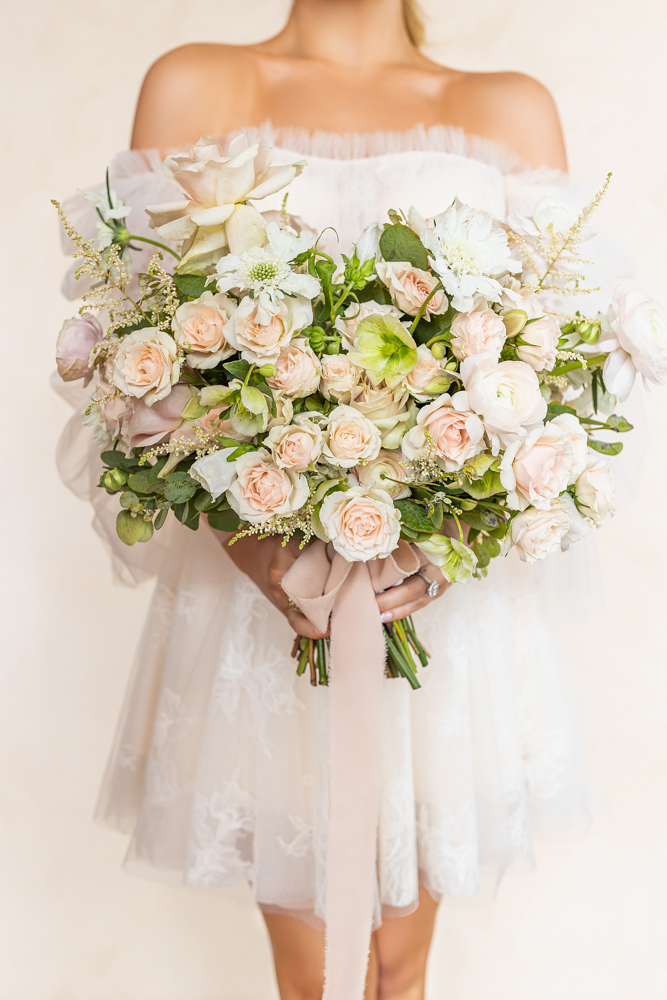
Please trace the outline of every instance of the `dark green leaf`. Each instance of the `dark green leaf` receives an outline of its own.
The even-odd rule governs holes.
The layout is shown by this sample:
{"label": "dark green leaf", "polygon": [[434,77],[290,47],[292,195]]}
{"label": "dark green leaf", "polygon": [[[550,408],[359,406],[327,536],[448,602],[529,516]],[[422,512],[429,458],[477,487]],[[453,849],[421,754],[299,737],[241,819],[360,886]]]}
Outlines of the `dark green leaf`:
{"label": "dark green leaf", "polygon": [[498,529],[502,529],[504,534],[505,523],[502,518],[493,511],[477,506],[474,510],[468,511],[464,511],[459,518],[477,531],[485,530],[486,531]]}
{"label": "dark green leaf", "polygon": [[159,478],[159,473],[167,462],[168,456],[163,456],[151,467],[149,467],[148,476],[150,483],[154,485],[160,482]]}
{"label": "dark green leaf", "polygon": [[212,506],[216,504],[211,494],[207,490],[202,490],[195,495],[193,503],[197,511],[203,511],[210,505]]}
{"label": "dark green leaf", "polygon": [[597,452],[610,456],[618,455],[623,449],[623,442],[616,442],[610,443],[590,438],[588,440],[588,446]]}
{"label": "dark green leaf", "polygon": [[227,510],[214,513],[208,515],[208,522],[211,527],[217,530],[229,532],[238,530],[242,525],[242,523],[235,512],[228,508]]}
{"label": "dark green leaf", "polygon": [[562,414],[568,413],[576,416],[576,410],[573,408],[565,405],[556,403],[549,403],[545,420],[547,422]]}
{"label": "dark green leaf", "polygon": [[421,504],[406,499],[404,500],[398,500],[394,502],[395,507],[400,511],[403,525],[414,531],[433,533],[435,529],[433,520],[428,514],[424,506]]}
{"label": "dark green leaf", "polygon": [[154,527],[157,531],[163,526],[166,520],[168,513],[168,508],[161,508],[158,512],[154,519]]}
{"label": "dark green leaf", "polygon": [[491,554],[488,548],[484,544],[478,543],[474,543],[471,547],[478,560],[478,567],[481,569],[489,565]]}
{"label": "dark green leaf", "polygon": [[184,523],[186,527],[192,530],[197,530],[199,525],[200,512],[198,511],[192,512],[192,509],[190,509],[188,519]]}
{"label": "dark green leaf", "polygon": [[165,485],[164,494],[165,498],[175,504],[181,504],[190,499],[196,492],[198,488],[198,484],[191,480],[188,482],[183,481],[177,482],[169,482]]}
{"label": "dark green leaf", "polygon": [[380,249],[385,262],[408,262],[413,266],[424,270],[428,270],[428,258],[424,247],[416,233],[407,226],[399,224],[385,227],[380,239]]}
{"label": "dark green leaf", "polygon": [[199,298],[203,292],[208,281],[208,277],[204,276],[189,274],[174,274],[173,279],[176,286],[184,295],[193,298]]}
{"label": "dark green leaf", "polygon": [[142,502],[140,497],[132,491],[126,490],[120,495],[120,503],[122,507],[127,508],[138,505]]}
{"label": "dark green leaf", "polygon": [[465,480],[463,487],[468,494],[478,500],[485,499],[497,494],[505,492],[504,488],[501,483],[499,473],[489,469],[480,479],[472,481]]}
{"label": "dark green leaf", "polygon": [[234,377],[244,379],[249,369],[249,363],[244,360],[240,359],[225,363],[222,367],[226,370]]}

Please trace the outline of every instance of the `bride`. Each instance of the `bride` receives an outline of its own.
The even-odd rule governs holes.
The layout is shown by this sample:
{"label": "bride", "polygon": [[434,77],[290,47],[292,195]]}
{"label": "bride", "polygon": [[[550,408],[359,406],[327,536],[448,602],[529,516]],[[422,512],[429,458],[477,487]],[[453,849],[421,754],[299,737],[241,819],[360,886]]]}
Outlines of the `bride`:
{"label": "bride", "polygon": [[[158,868],[188,886],[211,890],[246,881],[267,922],[282,1000],[316,1000],[323,991],[327,804],[327,689],[312,689],[296,678],[289,654],[293,632],[320,637],[312,624],[289,605],[279,581],[298,555],[297,545],[246,537],[229,549],[206,527],[194,534],[171,522],[152,543],[119,552],[108,498],[93,486],[99,477],[97,450],[72,424],[61,446],[61,465],[73,488],[95,500],[97,529],[106,536],[119,572],[134,581],[157,573],[158,581],[98,806],[100,819],[131,835],[128,868]],[[564,144],[553,99],[539,83],[519,73],[467,73],[434,64],[418,51],[425,30],[416,4],[407,0],[295,0],[287,25],[278,36],[254,46],[188,45],[168,53],[150,68],[140,94],[130,152],[119,155],[111,169],[112,184],[123,201],[133,206],[132,231],[150,235],[142,206],[177,196],[160,169],[160,156],[208,134],[223,142],[243,128],[272,142],[278,163],[305,157],[309,164],[290,188],[289,210],[316,232],[333,225],[340,239],[325,234],[334,253],[349,252],[352,239],[389,209],[416,206],[425,217],[441,211],[456,197],[500,219],[513,211],[528,214],[545,193],[577,205],[582,194],[567,176]],[[425,970],[438,902],[444,897],[472,897],[487,885],[492,892],[505,868],[532,862],[531,827],[562,828],[585,818],[587,803],[577,743],[556,664],[563,654],[548,634],[556,623],[546,567],[515,566],[511,558],[494,567],[486,580],[449,588],[436,567],[376,597],[385,622],[419,612],[419,631],[433,655],[420,692],[387,678],[383,695],[382,796],[378,836],[375,919],[364,995],[385,1000],[417,1000],[424,995]],[[86,236],[94,233],[94,218],[80,201],[65,207]],[[264,202],[266,209],[281,209],[282,191]],[[438,597],[427,596],[429,580],[440,584]]]}

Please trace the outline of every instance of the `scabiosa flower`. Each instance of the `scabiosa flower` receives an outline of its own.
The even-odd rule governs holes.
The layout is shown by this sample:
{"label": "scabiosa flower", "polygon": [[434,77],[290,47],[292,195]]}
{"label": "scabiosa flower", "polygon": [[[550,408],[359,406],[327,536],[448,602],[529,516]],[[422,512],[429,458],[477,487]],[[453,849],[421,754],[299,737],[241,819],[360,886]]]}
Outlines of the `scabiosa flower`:
{"label": "scabiosa flower", "polygon": [[268,241],[266,245],[252,248],[240,255],[228,254],[220,260],[217,266],[219,291],[228,291],[233,288],[250,291],[254,294],[266,292],[275,302],[287,295],[300,295],[311,300],[320,293],[320,283],[315,277],[295,271],[288,263],[315,244],[316,235],[308,231],[298,234],[290,227],[280,227],[274,222],[267,224],[266,234]]}
{"label": "scabiosa flower", "polygon": [[509,272],[520,273],[523,266],[512,258],[507,236],[503,229],[496,227],[488,216],[473,210],[470,206],[453,204],[433,229],[425,228],[421,233],[422,243],[433,254],[432,269],[438,274],[454,308],[463,312],[472,312],[476,296],[480,295],[489,302],[500,301],[503,289],[497,279]]}

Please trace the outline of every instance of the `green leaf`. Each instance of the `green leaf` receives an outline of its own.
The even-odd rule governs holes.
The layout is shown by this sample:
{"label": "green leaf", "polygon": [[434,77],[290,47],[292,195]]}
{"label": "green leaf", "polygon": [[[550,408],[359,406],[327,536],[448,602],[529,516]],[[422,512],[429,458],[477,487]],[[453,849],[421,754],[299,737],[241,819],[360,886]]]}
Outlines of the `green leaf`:
{"label": "green leaf", "polygon": [[209,278],[205,276],[190,274],[179,274],[177,273],[173,275],[173,279],[176,286],[183,294],[191,298],[199,298],[204,291]]}
{"label": "green leaf", "polygon": [[184,420],[197,420],[206,415],[210,408],[201,404],[198,395],[196,394],[189,400],[181,412],[181,415]]}
{"label": "green leaf", "polygon": [[248,362],[241,359],[228,362],[223,365],[223,368],[229,372],[234,377],[244,379],[250,366]]}
{"label": "green leaf", "polygon": [[111,468],[115,468],[124,464],[125,458],[124,453],[118,450],[113,450],[111,451],[105,451],[101,453],[101,458],[104,463]]}
{"label": "green leaf", "polygon": [[236,448],[240,445],[238,439],[225,437],[216,435],[216,442],[220,444],[222,448],[227,448],[231,447]]}
{"label": "green leaf", "polygon": [[477,506],[473,511],[465,511],[460,515],[460,519],[476,531],[493,531],[499,529],[504,532],[505,528],[505,523],[503,519],[493,511]]}
{"label": "green leaf", "polygon": [[623,449],[623,442],[616,442],[610,443],[590,438],[588,440],[588,446],[595,451],[610,456],[614,456],[619,454]]}
{"label": "green leaf", "polygon": [[197,530],[199,525],[200,513],[198,510],[193,512],[190,508],[187,520],[183,522],[186,527],[192,530]]}
{"label": "green leaf", "polygon": [[[154,485],[159,483],[159,474],[166,463],[168,456],[161,456],[154,465],[149,467],[148,473],[148,477],[151,484]],[[162,486],[161,481],[159,486]]]}
{"label": "green leaf", "polygon": [[164,508],[160,509],[154,519],[154,526],[155,530],[159,530],[164,524],[168,515],[169,508]]}
{"label": "green leaf", "polygon": [[401,512],[402,524],[411,530],[430,534],[434,532],[435,528],[433,519],[429,516],[423,505],[414,502],[410,500],[405,499],[395,501],[394,506]]}
{"label": "green leaf", "polygon": [[140,505],[142,501],[140,497],[137,494],[130,490],[125,490],[120,497],[120,503],[122,507],[127,508]]}
{"label": "green leaf", "polygon": [[320,502],[324,498],[327,493],[335,488],[339,490],[348,488],[348,480],[342,478],[326,480],[319,484],[309,501],[310,504],[314,506]]}
{"label": "green leaf", "polygon": [[195,495],[193,502],[194,507],[198,511],[204,511],[209,506],[214,507],[216,502],[214,500],[211,494],[206,490],[202,490]]}
{"label": "green leaf", "polygon": [[633,430],[633,425],[628,422],[622,415],[612,414],[607,420],[606,427],[619,433],[624,433]]}
{"label": "green leaf", "polygon": [[401,224],[386,226],[380,238],[380,249],[385,262],[409,262],[412,266],[428,271],[428,259],[426,251],[418,236],[408,227]]}
{"label": "green leaf", "polygon": [[547,408],[547,413],[545,417],[546,422],[553,420],[557,416],[568,413],[576,416],[576,410],[573,408],[565,405],[551,402]]}
{"label": "green leaf", "polygon": [[128,479],[128,488],[136,493],[142,493],[146,494],[152,491],[152,486],[148,474],[143,472],[131,474]]}
{"label": "green leaf", "polygon": [[180,504],[186,502],[197,492],[199,485],[190,479],[190,482],[181,481],[173,482],[167,482],[164,489],[164,495],[167,500],[174,504]]}
{"label": "green leaf", "polygon": [[217,530],[228,532],[235,531],[242,527],[243,522],[238,517],[235,511],[231,509],[226,510],[208,515],[208,522],[211,527]]}
{"label": "green leaf", "polygon": [[491,554],[488,549],[484,544],[476,543],[471,546],[472,550],[477,558],[479,568],[481,569],[486,567],[490,564]]}
{"label": "green leaf", "polygon": [[498,473],[489,469],[480,479],[472,481],[466,480],[463,484],[463,488],[469,495],[478,500],[486,499],[497,494],[505,492]]}

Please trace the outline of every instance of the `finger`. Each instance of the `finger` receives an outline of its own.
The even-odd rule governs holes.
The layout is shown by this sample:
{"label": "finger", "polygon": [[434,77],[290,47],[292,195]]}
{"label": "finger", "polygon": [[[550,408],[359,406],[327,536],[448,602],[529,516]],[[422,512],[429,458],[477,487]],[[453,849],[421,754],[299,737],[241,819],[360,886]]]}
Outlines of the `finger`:
{"label": "finger", "polygon": [[425,595],[419,599],[399,606],[389,611],[382,612],[381,621],[385,623],[392,621],[399,621],[414,614],[419,610],[431,603],[433,599]]}
{"label": "finger", "polygon": [[286,614],[289,623],[296,634],[305,636],[314,639],[322,639],[329,635],[329,628],[326,632],[322,632],[315,627],[311,621],[299,612],[291,608],[288,608]]}
{"label": "finger", "polygon": [[399,586],[390,588],[375,596],[381,612],[390,611],[406,604],[417,600],[423,597],[427,590],[427,585],[423,578],[419,576],[413,576]]}

